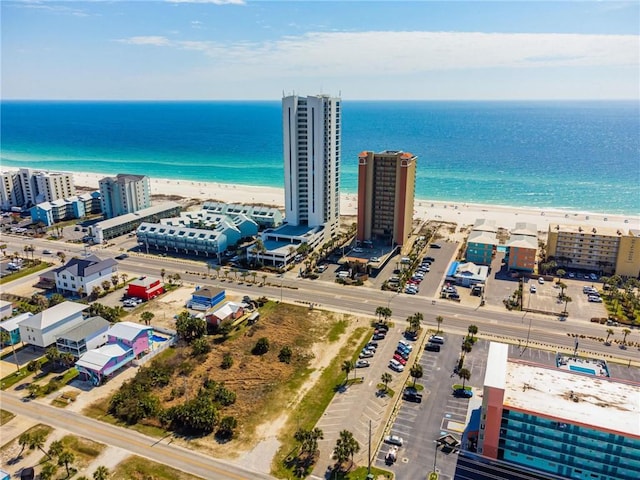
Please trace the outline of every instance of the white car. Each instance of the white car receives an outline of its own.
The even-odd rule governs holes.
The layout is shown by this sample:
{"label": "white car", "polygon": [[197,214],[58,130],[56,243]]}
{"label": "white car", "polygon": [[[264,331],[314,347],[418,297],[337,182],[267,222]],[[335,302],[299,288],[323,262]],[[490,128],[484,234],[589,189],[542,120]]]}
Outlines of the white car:
{"label": "white car", "polygon": [[532,293],[536,293],[537,291],[537,289],[535,285],[531,285],[530,288],[530,292]]}
{"label": "white car", "polygon": [[386,443],[399,446],[403,446],[404,440],[403,442],[403,438],[396,435],[389,435],[384,437],[384,439],[385,443]]}
{"label": "white car", "polygon": [[591,302],[598,303],[602,303],[602,298],[596,295],[589,295],[588,297],[588,301]]}
{"label": "white car", "polygon": [[404,340],[400,340],[398,344],[398,345],[402,345],[407,349],[410,351],[412,351],[413,348],[411,344],[408,342]]}
{"label": "white car", "polygon": [[543,283],[544,285],[545,281],[543,277],[539,277],[538,279],[538,283],[542,285]]}
{"label": "white car", "polygon": [[404,367],[401,363],[394,359],[391,359],[389,362],[389,368],[397,372],[402,372],[404,371]]}

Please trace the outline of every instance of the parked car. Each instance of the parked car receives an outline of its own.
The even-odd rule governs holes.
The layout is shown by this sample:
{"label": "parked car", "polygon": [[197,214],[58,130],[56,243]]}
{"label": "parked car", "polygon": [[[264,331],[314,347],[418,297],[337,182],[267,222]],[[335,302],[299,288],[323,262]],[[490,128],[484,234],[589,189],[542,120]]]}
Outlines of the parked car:
{"label": "parked car", "polygon": [[403,340],[399,340],[399,345],[401,345],[405,347],[410,351],[412,351],[413,347],[409,342]]}
{"label": "parked car", "polygon": [[52,254],[52,251],[47,249],[44,249],[43,252],[43,254],[48,254],[46,255]]}
{"label": "parked car", "polygon": [[393,359],[390,359],[388,367],[397,372],[403,372],[405,367],[397,361]]}
{"label": "parked car", "polygon": [[393,359],[399,362],[400,364],[405,365],[406,365],[407,360],[402,357],[399,353],[395,353],[393,357]]}
{"label": "parked car", "polygon": [[389,328],[387,324],[382,323],[379,323],[375,325],[376,330],[382,331],[387,332],[388,332]]}
{"label": "parked car", "polygon": [[357,368],[365,368],[370,366],[370,362],[364,359],[360,359],[356,361],[355,366]]}
{"label": "parked car", "polygon": [[437,243],[433,243],[429,246],[432,248],[436,249],[440,249],[441,247],[441,245]]}
{"label": "parked car", "polygon": [[385,339],[385,335],[382,333],[375,333],[372,338],[374,340],[381,340]]}
{"label": "parked car", "polygon": [[415,388],[411,387],[406,387],[403,393],[403,398],[406,400],[418,403],[422,403],[422,393],[418,392]]}
{"label": "parked car", "polygon": [[403,446],[404,443],[403,438],[396,435],[389,435],[384,437],[384,442],[390,444],[399,446]]}
{"label": "parked car", "polygon": [[543,283],[544,285],[545,281],[543,277],[539,277],[538,279],[538,283],[542,285]]}
{"label": "parked car", "polygon": [[472,398],[473,394],[472,390],[464,388],[459,388],[454,391],[454,395],[457,397],[468,398]]}
{"label": "parked car", "polygon": [[370,351],[364,350],[359,354],[359,359],[370,358],[374,356],[374,353]]}
{"label": "parked car", "polygon": [[439,352],[441,348],[442,347],[438,344],[428,342],[425,347],[426,352],[427,351],[430,351]]}
{"label": "parked car", "polygon": [[533,283],[530,287],[530,293],[535,293],[537,292],[537,288],[535,284],[534,286]]}
{"label": "parked car", "polygon": [[394,353],[394,357],[396,355],[398,355],[404,359],[405,359],[405,361],[409,359],[410,354],[409,352],[400,350],[396,350]]}
{"label": "parked car", "polygon": [[423,262],[429,262],[431,263],[435,261],[435,259],[433,257],[427,256],[423,258]]}
{"label": "parked car", "polygon": [[602,303],[602,299],[600,296],[594,295],[590,295],[588,296],[588,300],[589,302],[598,303]]}
{"label": "parked car", "polygon": [[119,260],[123,260],[129,257],[129,255],[124,253],[115,257],[115,259]]}
{"label": "parked car", "polygon": [[392,465],[397,459],[397,452],[398,448],[397,446],[393,446],[389,448],[389,450],[385,456],[385,464],[388,465]]}
{"label": "parked car", "polygon": [[379,344],[377,341],[372,341],[374,340],[370,341],[365,345],[367,346],[377,347],[376,348],[380,345]]}

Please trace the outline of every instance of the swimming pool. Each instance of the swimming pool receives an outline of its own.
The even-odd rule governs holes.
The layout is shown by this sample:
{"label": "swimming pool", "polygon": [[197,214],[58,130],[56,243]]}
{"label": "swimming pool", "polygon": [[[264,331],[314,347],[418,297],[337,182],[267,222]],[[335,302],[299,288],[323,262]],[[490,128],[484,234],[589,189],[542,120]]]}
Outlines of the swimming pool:
{"label": "swimming pool", "polygon": [[154,334],[154,335],[151,336],[151,340],[155,342],[164,342],[168,340],[167,338],[159,336]]}
{"label": "swimming pool", "polygon": [[569,365],[570,370],[592,375],[596,375],[596,371],[592,369],[578,366],[574,365]]}

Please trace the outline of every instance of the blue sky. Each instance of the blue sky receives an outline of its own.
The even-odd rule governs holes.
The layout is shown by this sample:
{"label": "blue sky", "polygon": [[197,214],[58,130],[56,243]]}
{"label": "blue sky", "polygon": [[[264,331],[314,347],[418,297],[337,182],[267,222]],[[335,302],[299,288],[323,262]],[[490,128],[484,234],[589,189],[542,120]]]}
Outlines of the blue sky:
{"label": "blue sky", "polygon": [[594,1],[444,1],[282,1],[220,0],[92,1],[1,0],[2,59],[1,88],[2,99],[256,99],[277,100],[284,93],[314,94],[319,93],[339,94],[346,99],[454,99],[458,100],[529,99],[637,99],[640,95],[640,2]]}

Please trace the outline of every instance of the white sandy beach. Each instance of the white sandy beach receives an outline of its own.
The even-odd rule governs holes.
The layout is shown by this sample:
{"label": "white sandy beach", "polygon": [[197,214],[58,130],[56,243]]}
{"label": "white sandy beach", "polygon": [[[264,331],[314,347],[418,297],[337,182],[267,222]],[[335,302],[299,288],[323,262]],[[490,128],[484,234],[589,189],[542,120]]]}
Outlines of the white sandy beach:
{"label": "white sandy beach", "polygon": [[[533,209],[466,203],[457,203],[415,199],[415,217],[424,220],[438,220],[455,223],[459,226],[471,225],[479,218],[494,219],[498,227],[512,229],[518,221],[536,224],[539,231],[546,231],[550,223],[565,223],[621,229],[640,229],[640,216],[609,215],[600,213],[581,212],[547,209]],[[203,201],[211,199],[232,203],[259,203],[280,207],[284,207],[284,189],[268,187],[236,185],[208,182],[199,182],[151,178],[152,195],[167,195],[198,199]],[[76,186],[97,188],[99,179],[105,176],[101,174],[85,173],[73,173]],[[341,215],[355,215],[357,211],[357,199],[355,194],[344,194],[341,199]]]}
{"label": "white sandy beach", "polygon": [[[432,220],[457,223],[460,227],[473,224],[477,218],[494,219],[498,227],[513,229],[518,221],[536,224],[538,231],[547,231],[549,223],[574,224],[592,227],[609,227],[626,231],[630,229],[640,229],[640,216],[622,215],[547,209],[525,208],[467,203],[458,203],[419,199],[415,200],[415,219]],[[152,195],[176,196],[201,200],[215,200],[231,203],[257,203],[284,208],[284,188],[278,188],[180,180],[151,178]],[[106,175],[97,173],[73,172],[75,186],[98,189],[98,181]],[[355,194],[343,194],[341,198],[341,215],[357,215],[357,199]],[[11,167],[4,170],[18,170]]]}

